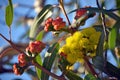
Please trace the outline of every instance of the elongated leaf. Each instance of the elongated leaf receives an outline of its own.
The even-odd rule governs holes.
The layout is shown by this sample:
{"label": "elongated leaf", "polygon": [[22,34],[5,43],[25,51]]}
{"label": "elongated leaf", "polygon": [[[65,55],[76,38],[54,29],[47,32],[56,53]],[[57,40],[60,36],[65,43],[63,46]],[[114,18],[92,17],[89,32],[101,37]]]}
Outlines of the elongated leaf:
{"label": "elongated leaf", "polygon": [[117,33],[117,29],[119,29],[120,22],[119,21],[117,22],[116,23],[111,30],[108,37],[108,44],[110,49],[114,49],[116,44]]}
{"label": "elongated leaf", "polygon": [[107,60],[106,65],[107,66],[103,66],[105,65],[103,57],[99,56],[96,57],[92,59],[93,61],[93,63],[94,67],[107,74],[117,78],[120,79],[120,69],[113,65],[109,62]]}
{"label": "elongated leaf", "polygon": [[[120,6],[119,3],[120,5],[120,0],[116,0],[117,9],[118,8],[120,8]],[[120,10],[119,13],[120,15]]]}
{"label": "elongated leaf", "polygon": [[[44,60],[43,65],[43,67],[47,69],[49,71],[51,71],[51,68],[55,59],[56,55],[56,52],[57,54],[59,49],[59,45],[60,44],[56,43],[52,45],[53,46],[49,48],[47,54],[46,52],[47,55]],[[42,72],[41,76],[41,80],[48,80],[49,79],[49,75],[45,74],[47,73]]]}
{"label": "elongated leaf", "polygon": [[[42,40],[43,36],[43,32],[45,31],[41,31],[41,33],[40,31],[36,38],[36,40]],[[42,65],[42,60],[40,55],[39,55],[35,58],[37,62],[39,65]],[[37,75],[40,80],[41,77],[41,69],[40,69],[36,67],[35,66],[37,74]]]}
{"label": "elongated leaf", "polygon": [[84,79],[85,80],[101,80],[97,78],[91,74],[87,74]]}
{"label": "elongated leaf", "polygon": [[[39,65],[42,65],[42,60],[40,55],[36,56],[35,60],[36,60]],[[36,69],[37,75],[40,80],[41,77],[41,70],[40,69],[36,67]]]}
{"label": "elongated leaf", "polygon": [[104,58],[101,56],[97,56],[92,59],[94,67],[100,70],[100,71],[104,71]]}
{"label": "elongated leaf", "polygon": [[44,31],[43,31],[39,32],[39,33],[36,38],[36,40],[42,40]]}
{"label": "elongated leaf", "polygon": [[34,38],[36,34],[37,30],[39,26],[43,21],[45,17],[48,13],[50,10],[51,12],[52,6],[53,5],[46,5],[37,16],[34,21],[33,24],[30,29],[30,32],[29,36],[30,38]]}
{"label": "elongated leaf", "polygon": [[67,71],[66,76],[67,76],[69,80],[83,80],[81,77],[71,71]]}
{"label": "elongated leaf", "polygon": [[[93,7],[89,7],[91,8],[79,8],[82,9],[92,12],[91,13],[97,12],[99,13],[103,13],[116,20],[116,21],[120,20],[120,17],[113,13],[113,11],[119,10],[118,9],[114,10],[110,9],[112,10],[101,9]],[[71,11],[70,10],[69,14],[78,10],[79,9],[76,9]]]}
{"label": "elongated leaf", "polygon": [[103,55],[103,51],[104,39],[104,32],[102,30],[101,34],[97,48],[96,53],[96,55]]}
{"label": "elongated leaf", "polygon": [[11,0],[7,0],[9,1],[9,4],[6,8],[5,16],[6,22],[6,23],[8,26],[9,28],[11,26],[13,19],[13,8],[12,1]]}

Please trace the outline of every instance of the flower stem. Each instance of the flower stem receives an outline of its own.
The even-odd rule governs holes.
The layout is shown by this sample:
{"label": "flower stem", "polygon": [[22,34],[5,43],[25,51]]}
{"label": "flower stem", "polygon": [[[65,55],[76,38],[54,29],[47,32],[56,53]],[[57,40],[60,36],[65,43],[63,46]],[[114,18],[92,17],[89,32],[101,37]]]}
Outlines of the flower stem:
{"label": "flower stem", "polygon": [[[105,15],[102,13],[101,12],[101,17],[103,29],[105,38],[104,38],[107,43],[108,43],[108,38],[106,25],[105,20]],[[104,67],[106,67],[107,59],[107,49],[105,49],[104,60],[105,60],[104,65]],[[103,9],[102,8],[100,5],[98,0],[96,0],[96,3],[99,9]]]}
{"label": "flower stem", "polygon": [[85,62],[90,69],[91,72],[94,76],[98,77],[98,74],[97,74],[92,66],[92,65],[89,61],[87,57],[85,56],[84,58]]}
{"label": "flower stem", "polygon": [[63,4],[63,0],[59,0],[59,4],[60,2],[59,6],[62,11],[64,14],[67,20],[69,25],[71,25],[70,21],[68,17],[64,7]]}
{"label": "flower stem", "polygon": [[34,66],[38,67],[40,69],[47,74],[59,80],[67,80],[63,77],[65,76],[58,76],[53,73],[50,72],[40,65],[35,61],[33,60],[32,62]]}
{"label": "flower stem", "polygon": [[11,26],[9,29],[10,41],[12,41],[11,30]]}
{"label": "flower stem", "polygon": [[[17,51],[21,53],[25,53],[24,52],[18,49],[12,41],[7,39],[6,37],[1,34],[0,35],[4,40],[5,40]],[[0,56],[1,58],[3,54],[0,54]],[[4,54],[5,54],[5,53],[4,52]]]}

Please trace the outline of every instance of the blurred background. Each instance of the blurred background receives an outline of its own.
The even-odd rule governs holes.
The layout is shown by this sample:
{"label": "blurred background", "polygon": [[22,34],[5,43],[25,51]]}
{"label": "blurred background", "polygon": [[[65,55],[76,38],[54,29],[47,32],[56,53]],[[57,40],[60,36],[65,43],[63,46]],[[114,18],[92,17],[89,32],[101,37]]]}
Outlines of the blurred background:
{"label": "blurred background", "polygon": [[[45,5],[49,4],[56,5],[58,4],[58,0],[23,0],[12,0],[14,8],[14,17],[13,22],[11,26],[12,32],[12,41],[20,48],[24,50],[26,46],[27,46],[29,42],[29,38],[28,36],[30,27],[32,24],[33,20]],[[14,51],[14,50],[10,48],[9,43],[7,43],[4,39],[0,37],[0,51],[1,53],[5,51],[9,54],[8,56],[4,56],[4,57],[0,59],[0,80],[37,80],[36,74],[34,68],[34,67],[28,70],[27,72],[20,76],[16,76],[16,75],[12,73],[12,63],[13,65],[16,61],[17,63],[17,57],[16,57],[18,53]],[[67,13],[77,8],[82,8],[80,7],[88,6],[97,7],[96,2],[96,0],[64,0],[65,8],[65,9],[67,12]],[[6,24],[5,21],[5,9],[8,4],[8,0],[0,0],[0,33],[5,36],[5,37],[9,39],[9,29]],[[98,16],[98,12],[97,15],[94,17],[87,20],[84,26],[81,26],[81,28],[84,28],[89,27],[96,23],[99,17]],[[108,9],[115,9],[117,5],[116,2],[116,0],[105,0],[105,8]],[[60,16],[65,19],[63,20],[66,21],[65,17],[63,15],[58,8],[56,8],[53,10],[52,17]],[[45,38],[44,41],[47,41],[48,39],[52,41],[53,37],[51,33],[47,33]],[[74,20],[74,15],[75,13],[71,14],[68,15],[68,16],[71,22]],[[99,0],[101,4],[104,0]],[[43,24],[39,25],[42,26],[42,25]],[[40,29],[41,31],[41,28]]]}

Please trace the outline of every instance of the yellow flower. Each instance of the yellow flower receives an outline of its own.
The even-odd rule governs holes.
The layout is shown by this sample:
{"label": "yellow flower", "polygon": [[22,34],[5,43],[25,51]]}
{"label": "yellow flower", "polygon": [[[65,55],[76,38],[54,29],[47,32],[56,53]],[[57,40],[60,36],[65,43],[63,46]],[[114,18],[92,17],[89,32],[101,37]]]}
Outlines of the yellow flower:
{"label": "yellow flower", "polygon": [[101,34],[100,32],[96,32],[96,33],[91,35],[90,38],[90,43],[93,44],[98,44],[99,40],[99,38]]}
{"label": "yellow flower", "polygon": [[80,47],[82,48],[86,48],[87,45],[89,45],[89,40],[86,38],[82,38],[79,42]]}
{"label": "yellow flower", "polygon": [[84,63],[84,59],[82,58],[78,58],[78,63],[79,61],[82,65]]}
{"label": "yellow flower", "polygon": [[84,29],[81,31],[84,36],[89,37],[91,34],[95,34],[96,30],[92,27],[90,27],[85,29]]}
{"label": "yellow flower", "polygon": [[76,62],[77,58],[78,57],[74,54],[70,53],[67,55],[67,61],[71,63],[72,64],[74,64]]}
{"label": "yellow flower", "polygon": [[68,37],[66,40],[66,44],[67,46],[71,46],[71,44],[75,42],[72,36]]}
{"label": "yellow flower", "polygon": [[83,34],[79,31],[78,31],[73,34],[73,38],[75,41],[79,41],[83,36]]}
{"label": "yellow flower", "polygon": [[96,56],[96,50],[97,46],[95,45],[88,45],[86,49],[86,52],[87,56],[93,57]]}
{"label": "yellow flower", "polygon": [[63,52],[63,53],[67,54],[67,58],[66,56],[67,61],[71,63],[72,64],[73,64],[77,61],[81,63],[84,63],[84,56],[87,56],[92,57],[96,56],[96,49],[98,44],[99,38],[101,33],[96,31],[93,27],[89,27],[91,28],[87,28],[83,30],[75,32],[74,34],[66,39],[66,44],[61,48],[60,48],[59,52]]}
{"label": "yellow flower", "polygon": [[69,54],[70,52],[69,47],[65,45],[63,47],[59,49],[59,53],[63,52],[65,54]]}

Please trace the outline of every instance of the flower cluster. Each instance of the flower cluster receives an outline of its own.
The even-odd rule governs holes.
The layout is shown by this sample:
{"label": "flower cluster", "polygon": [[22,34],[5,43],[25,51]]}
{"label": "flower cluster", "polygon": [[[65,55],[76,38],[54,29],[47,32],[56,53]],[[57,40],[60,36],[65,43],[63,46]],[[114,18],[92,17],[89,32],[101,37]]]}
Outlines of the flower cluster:
{"label": "flower cluster", "polygon": [[31,42],[27,48],[26,47],[26,51],[30,51],[32,53],[37,53],[37,54],[41,52],[45,47],[45,44],[43,42],[39,41],[34,41],[36,42]]}
{"label": "flower cluster", "polygon": [[78,31],[76,32],[71,36],[66,39],[66,44],[59,50],[60,54],[63,53],[67,55],[66,57],[67,61],[71,63],[72,64],[73,64],[77,61],[82,62],[80,63],[84,62],[84,56],[94,57],[96,54],[96,50],[99,39],[101,33],[96,31],[93,27],[89,27],[91,28],[87,28],[81,31]]}
{"label": "flower cluster", "polygon": [[[33,57],[31,56],[26,55],[25,53],[22,53],[18,55],[18,63],[16,63],[13,65],[13,71],[16,75],[21,75],[24,71],[29,66],[29,63],[30,63],[31,59],[33,59]],[[45,48],[45,44],[40,41],[35,41],[30,43],[28,47],[26,48],[26,52],[30,51],[31,52],[31,54],[36,54],[36,55],[41,52]],[[36,53],[37,53],[37,54]]]}
{"label": "flower cluster", "polygon": [[82,9],[78,9],[76,12],[75,20],[76,19],[77,19],[84,15],[87,11],[88,10]]}
{"label": "flower cluster", "polygon": [[62,18],[58,17],[54,20],[52,18],[48,18],[45,22],[45,25],[44,30],[46,31],[59,30],[65,27],[66,23],[64,22]]}
{"label": "flower cluster", "polygon": [[[87,19],[91,17],[93,17],[97,14],[95,13],[90,13],[88,10],[88,13],[86,9],[78,9],[76,12],[75,20],[76,19],[78,19],[79,18],[87,13],[87,16],[86,14],[85,19]],[[90,6],[86,6],[85,8],[90,8]]]}
{"label": "flower cluster", "polygon": [[22,53],[21,52],[18,56],[18,63],[15,63],[13,66],[13,70],[14,74],[19,75],[21,75],[24,71],[26,66],[27,68],[28,64],[28,58],[26,54]]}
{"label": "flower cluster", "polygon": [[45,26],[44,29],[45,31],[49,31],[50,29],[51,27],[52,29],[52,23],[53,19],[52,18],[48,18],[45,22]]}

